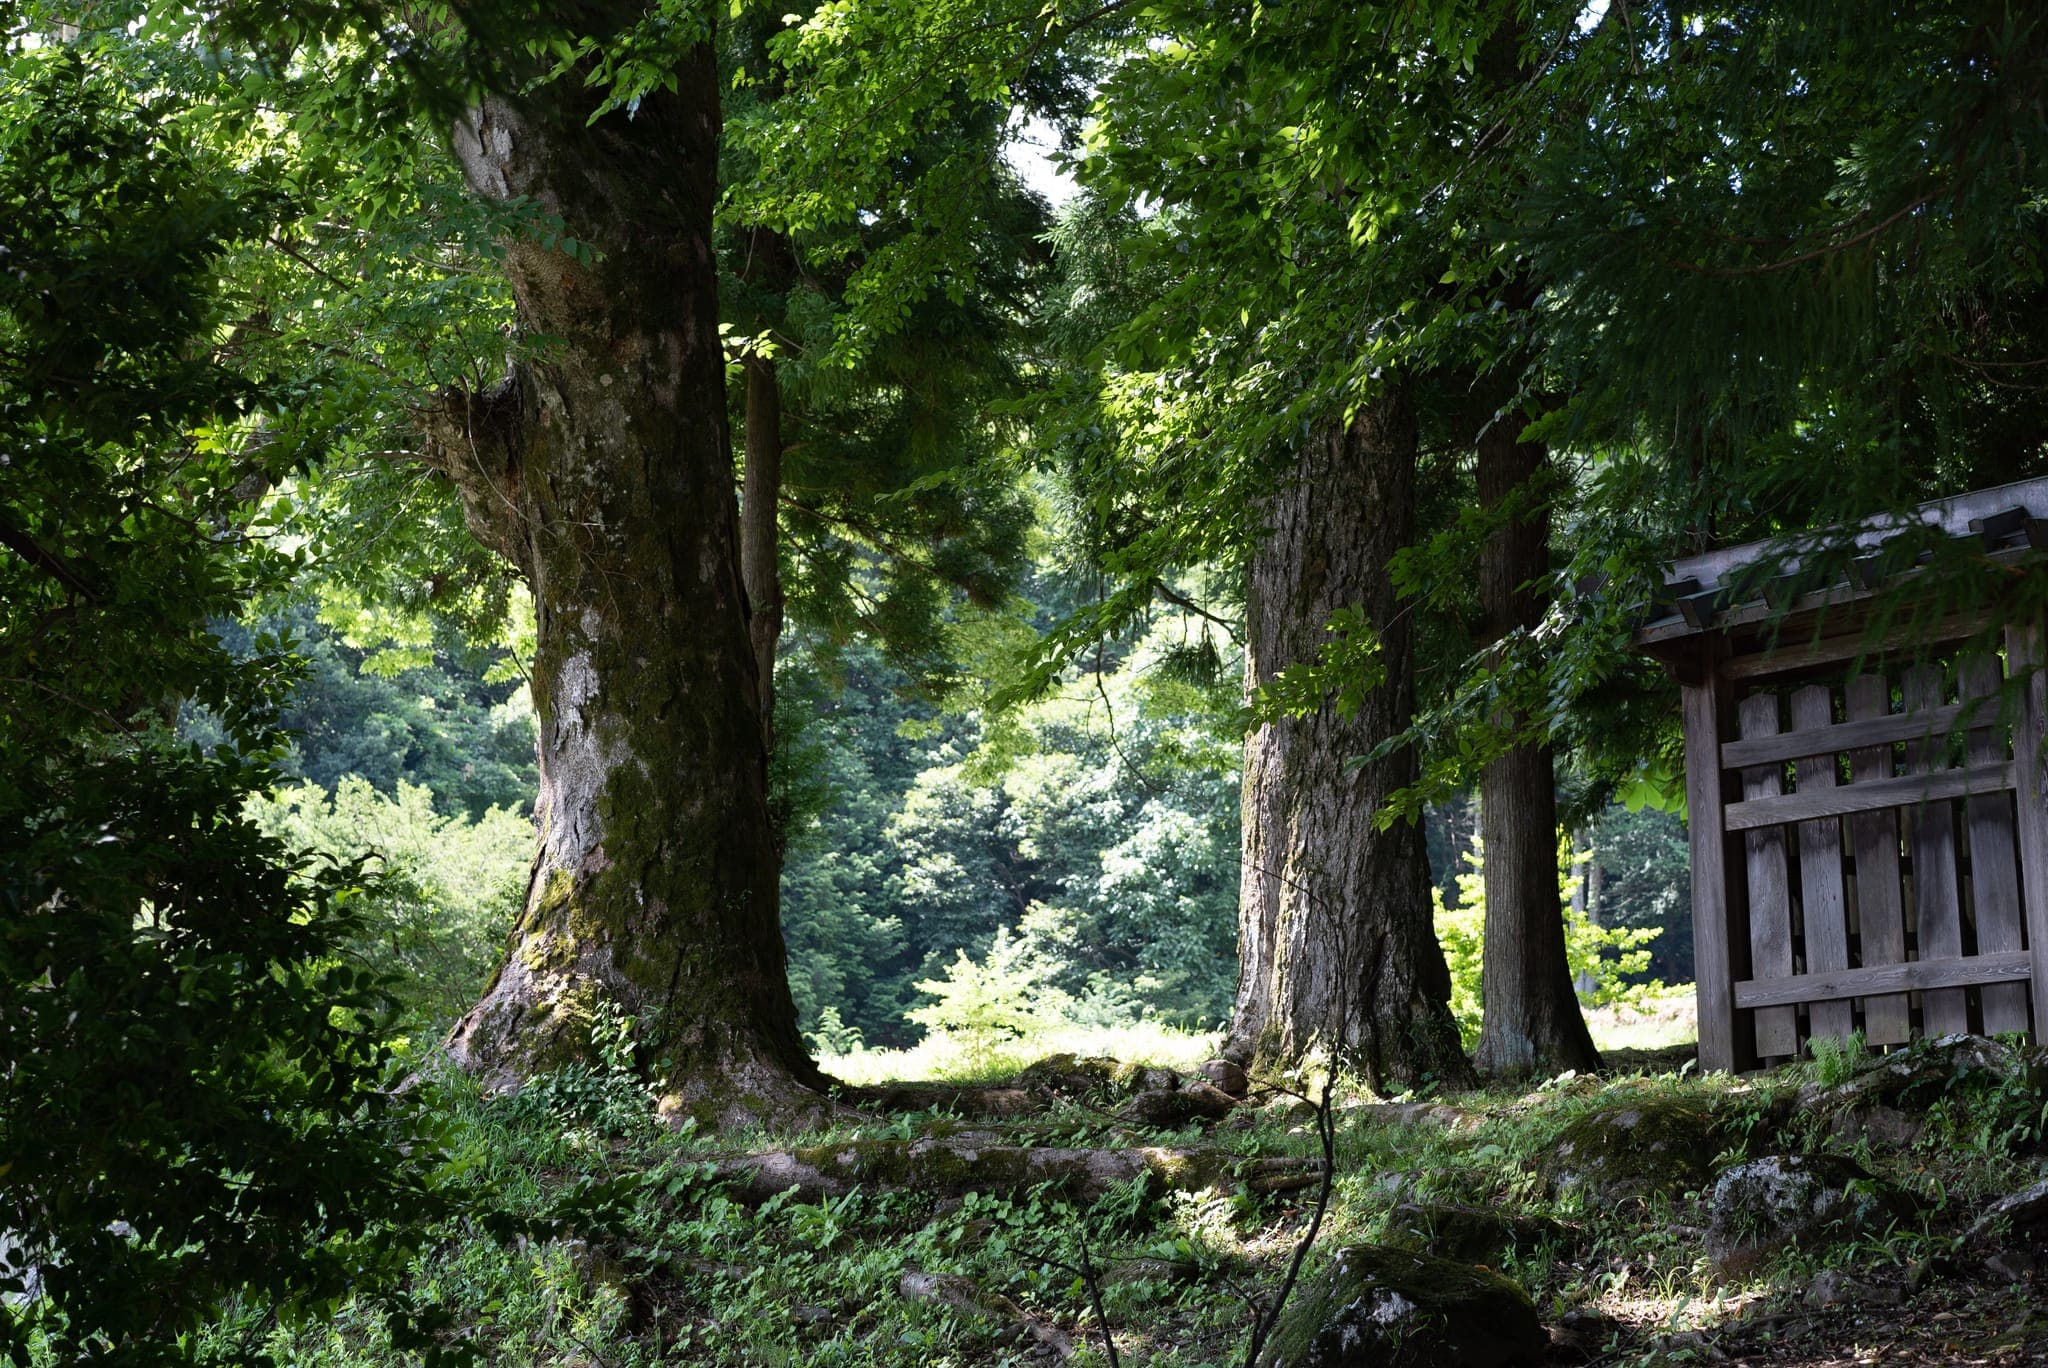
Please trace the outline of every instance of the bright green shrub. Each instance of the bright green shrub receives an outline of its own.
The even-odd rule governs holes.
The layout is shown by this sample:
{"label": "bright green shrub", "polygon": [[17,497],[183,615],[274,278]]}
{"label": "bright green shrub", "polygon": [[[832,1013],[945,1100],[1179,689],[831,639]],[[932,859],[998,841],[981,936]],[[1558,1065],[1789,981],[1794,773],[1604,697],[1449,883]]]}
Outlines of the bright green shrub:
{"label": "bright green shrub", "polygon": [[312,783],[251,799],[250,815],[260,829],[307,853],[337,862],[369,855],[371,869],[380,876],[363,912],[366,931],[356,949],[364,960],[392,977],[399,993],[405,1026],[435,1032],[468,1006],[483,989],[523,898],[535,841],[531,818],[494,806],[477,819],[439,814],[429,789],[401,782],[394,797],[380,794],[366,780],[353,776],[342,779],[332,794]]}
{"label": "bright green shrub", "polygon": [[[1662,933],[1659,928],[1601,927],[1571,903],[1578,879],[1574,872],[1588,857],[1575,855],[1569,866],[1560,865],[1560,909],[1565,921],[1567,961],[1575,983],[1592,983],[1591,991],[1581,990],[1582,1004],[1592,1007],[1642,1000],[1663,990],[1661,981],[1630,982],[1648,969],[1650,952],[1643,947]],[[1477,1041],[1482,1019],[1481,983],[1485,913],[1483,847],[1478,840],[1464,858],[1468,868],[1457,876],[1458,902],[1447,908],[1437,890],[1432,890],[1435,929],[1452,978],[1452,1009],[1468,1049]]]}

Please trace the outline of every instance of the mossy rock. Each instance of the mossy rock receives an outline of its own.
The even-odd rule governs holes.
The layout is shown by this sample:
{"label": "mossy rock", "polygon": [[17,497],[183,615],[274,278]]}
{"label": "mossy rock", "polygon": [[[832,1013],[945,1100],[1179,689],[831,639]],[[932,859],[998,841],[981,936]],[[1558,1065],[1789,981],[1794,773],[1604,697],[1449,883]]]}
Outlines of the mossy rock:
{"label": "mossy rock", "polygon": [[1262,1368],[1505,1368],[1541,1362],[1549,1341],[1529,1297],[1517,1284],[1495,1272],[1416,1252],[1373,1245],[1354,1245],[1335,1252],[1319,1276],[1304,1281],[1288,1305],[1259,1361]]}
{"label": "mossy rock", "polygon": [[1388,1245],[1468,1263],[1495,1264],[1508,1254],[1563,1242],[1569,1232],[1562,1223],[1537,1215],[1505,1213],[1497,1210],[1456,1204],[1407,1201],[1396,1206],[1387,1219],[1385,1241]]}
{"label": "mossy rock", "polygon": [[1713,1162],[1722,1145],[1722,1127],[1711,1104],[1702,1099],[1648,1095],[1604,1107],[1573,1120],[1560,1135],[1543,1168],[1555,1191],[1581,1193],[1588,1202],[1606,1205],[1632,1198],[1675,1196],[1702,1189],[1713,1177]]}
{"label": "mossy rock", "polygon": [[1734,1165],[1719,1176],[1709,1200],[1707,1252],[1716,1272],[1724,1278],[1747,1276],[1778,1250],[1796,1243],[1809,1247],[1821,1241],[1846,1239],[1861,1231],[1913,1215],[1916,1203],[1898,1189],[1875,1179],[1851,1159],[1828,1155],[1771,1155]]}
{"label": "mossy rock", "polygon": [[1072,1053],[1061,1053],[1042,1058],[1023,1069],[1015,1080],[1015,1086],[1072,1100],[1096,1099],[1122,1095],[1135,1090],[1134,1068],[1108,1057],[1078,1057]]}
{"label": "mossy rock", "polygon": [[2040,1053],[2020,1050],[1997,1039],[1959,1034],[1915,1041],[1905,1049],[1863,1059],[1849,1078],[1830,1084],[1812,1082],[1799,1090],[1797,1105],[1806,1112],[1833,1116],[1882,1107],[1912,1112],[1924,1110],[1928,1103],[1962,1089],[2013,1083],[2037,1093],[2048,1091],[2048,1070]]}

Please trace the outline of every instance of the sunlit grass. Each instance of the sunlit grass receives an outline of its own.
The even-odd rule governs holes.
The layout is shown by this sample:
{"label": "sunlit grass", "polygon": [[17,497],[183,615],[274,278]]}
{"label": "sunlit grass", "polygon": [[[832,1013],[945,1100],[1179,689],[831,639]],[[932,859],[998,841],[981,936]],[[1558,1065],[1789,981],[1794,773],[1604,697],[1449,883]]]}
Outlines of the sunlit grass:
{"label": "sunlit grass", "polygon": [[[1173,1068],[1187,1073],[1214,1055],[1221,1045],[1222,1033],[1186,1031],[1154,1021],[1110,1026],[1058,1026],[998,1043],[935,1032],[917,1046],[901,1049],[856,1049],[847,1053],[822,1055],[818,1062],[830,1076],[855,1086],[898,1081],[930,1081],[970,1084],[1007,1078],[1047,1055],[1107,1056],[1125,1063]],[[1602,1051],[1663,1049],[1697,1040],[1696,1008],[1693,985],[1677,985],[1638,1004],[1591,1009],[1585,1014],[1596,1044]]]}
{"label": "sunlit grass", "polygon": [[829,1075],[853,1086],[889,1081],[932,1081],[978,1083],[1012,1076],[1022,1068],[1049,1055],[1106,1056],[1127,1063],[1190,1071],[1214,1055],[1221,1042],[1220,1032],[1193,1032],[1154,1022],[1138,1022],[1114,1026],[1059,1026],[1000,1043],[980,1043],[937,1032],[915,1046],[902,1050],[861,1048],[846,1054],[821,1056],[819,1064]]}
{"label": "sunlit grass", "polygon": [[1669,987],[1661,993],[1633,1005],[1617,1005],[1586,1011],[1586,1019],[1595,1044],[1602,1052],[1620,1050],[1657,1050],[1694,1042],[1698,1038],[1695,988],[1689,983]]}

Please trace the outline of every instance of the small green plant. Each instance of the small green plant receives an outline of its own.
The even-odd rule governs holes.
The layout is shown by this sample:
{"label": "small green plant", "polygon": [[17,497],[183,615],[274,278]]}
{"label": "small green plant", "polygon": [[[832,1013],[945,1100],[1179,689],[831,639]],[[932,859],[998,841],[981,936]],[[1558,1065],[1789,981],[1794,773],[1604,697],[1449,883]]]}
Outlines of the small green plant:
{"label": "small green plant", "polygon": [[1062,966],[1043,951],[1034,937],[1000,927],[986,957],[978,963],[960,950],[944,978],[920,980],[915,986],[934,1001],[906,1013],[906,1018],[953,1042],[972,1066],[991,1064],[1002,1050],[1020,1040],[1064,1024],[1072,999],[1055,985]]}
{"label": "small green plant", "polygon": [[1815,1080],[1824,1087],[1833,1087],[1845,1082],[1854,1075],[1867,1055],[1863,1033],[1857,1030],[1846,1039],[1816,1036],[1810,1042]]}
{"label": "small green plant", "polygon": [[806,1035],[817,1055],[828,1057],[849,1055],[864,1048],[865,1042],[862,1032],[856,1027],[844,1022],[837,1006],[827,1004],[821,1011],[816,1029]]}
{"label": "small green plant", "polygon": [[[1650,953],[1646,945],[1662,933],[1658,928],[1601,927],[1570,902],[1578,880],[1574,872],[1587,857],[1575,854],[1568,863],[1560,861],[1560,904],[1566,928],[1567,963],[1575,980],[1593,985],[1580,995],[1585,1006],[1641,1005],[1666,989],[1661,981],[1630,982],[1648,969]],[[1468,1050],[1477,1042],[1481,1021],[1480,991],[1485,920],[1484,851],[1477,839],[1465,856],[1467,869],[1457,876],[1458,899],[1448,907],[1433,889],[1435,930],[1453,980],[1451,1005]]]}

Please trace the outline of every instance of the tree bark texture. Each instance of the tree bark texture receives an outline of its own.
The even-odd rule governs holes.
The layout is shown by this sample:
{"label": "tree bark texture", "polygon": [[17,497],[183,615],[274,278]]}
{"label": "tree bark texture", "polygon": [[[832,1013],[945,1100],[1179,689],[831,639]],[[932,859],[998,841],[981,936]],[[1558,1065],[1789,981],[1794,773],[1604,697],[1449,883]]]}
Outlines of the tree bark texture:
{"label": "tree bark texture", "polygon": [[596,252],[590,263],[520,235],[503,243],[522,330],[546,338],[489,394],[449,394],[424,418],[431,455],[455,484],[475,535],[508,557],[530,583],[538,620],[532,689],[539,730],[539,852],[503,967],[447,1043],[455,1060],[500,1088],[594,1052],[592,1031],[627,1023],[637,1062],[664,1088],[663,1113],[717,1121],[782,1112],[822,1082],[798,1035],[778,921],[778,867],[767,807],[761,690],[740,567],[712,238],[720,117],[716,61],[705,43],[679,69],[677,87],[589,123],[597,95],[572,78],[481,100],[453,129],[452,146],[472,191],[495,200],[531,199]]}
{"label": "tree bark texture", "polygon": [[779,566],[779,504],[783,448],[780,387],[775,362],[768,356],[752,355],[745,360],[744,476],[741,513],[741,556],[743,579],[750,610],[749,632],[759,686],[760,715],[765,747],[772,753],[775,742],[774,719],[774,672],[784,615],[784,595]]}
{"label": "tree bark texture", "polygon": [[1373,820],[1390,795],[1418,778],[1412,747],[1366,763],[1361,759],[1409,724],[1414,702],[1412,632],[1389,575],[1390,560],[1411,538],[1415,516],[1416,418],[1405,385],[1397,384],[1346,425],[1332,423],[1306,439],[1289,477],[1263,510],[1266,526],[1250,562],[1247,605],[1247,688],[1254,691],[1293,664],[1313,661],[1329,638],[1325,626],[1340,608],[1359,607],[1378,635],[1385,679],[1348,718],[1328,703],[1311,715],[1262,723],[1246,740],[1240,919],[1240,982],[1228,1052],[1243,1063],[1289,1065],[1333,1043],[1375,1088],[1465,1077],[1467,1068],[1449,1006],[1450,980],[1432,925],[1424,836],[1419,824],[1399,820],[1382,831]]}
{"label": "tree bark texture", "polygon": [[[1480,775],[1480,816],[1486,908],[1481,986],[1482,1026],[1474,1063],[1484,1073],[1510,1076],[1597,1068],[1599,1061],[1577,1001],[1568,966],[1559,894],[1558,827],[1552,751],[1542,744],[1520,744],[1486,765]],[[1480,601],[1484,638],[1495,643],[1514,630],[1536,627],[1546,606],[1537,586],[1549,570],[1549,512],[1539,493],[1547,453],[1542,445],[1518,440],[1523,421],[1514,409],[1498,414],[1488,406],[1476,438],[1478,495],[1482,509],[1511,511],[1516,514],[1490,533],[1481,551]],[[1502,719],[1519,728],[1522,717]]]}
{"label": "tree bark texture", "polygon": [[[756,351],[744,359],[744,470],[741,500],[741,564],[750,610],[750,633],[759,680],[763,736],[770,754],[774,752],[774,673],[784,616],[785,595],[780,572],[780,511],[785,443],[779,364],[774,355]],[[764,301],[778,305],[796,277],[796,261],[789,240],[769,228],[750,229],[746,254],[738,273],[743,286],[739,301],[742,313],[762,312],[746,325],[765,335],[779,322],[779,308],[762,308]]]}

